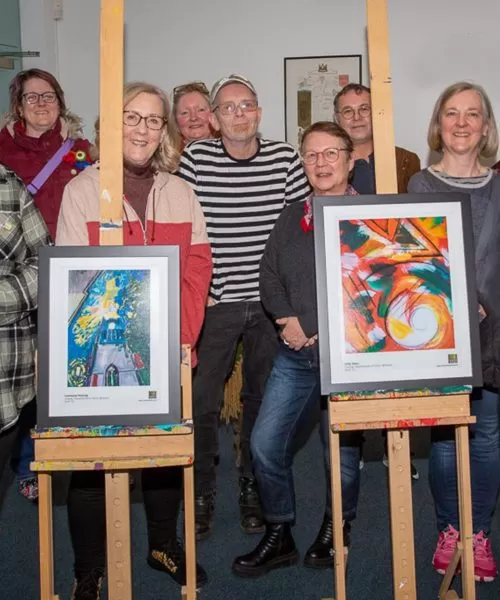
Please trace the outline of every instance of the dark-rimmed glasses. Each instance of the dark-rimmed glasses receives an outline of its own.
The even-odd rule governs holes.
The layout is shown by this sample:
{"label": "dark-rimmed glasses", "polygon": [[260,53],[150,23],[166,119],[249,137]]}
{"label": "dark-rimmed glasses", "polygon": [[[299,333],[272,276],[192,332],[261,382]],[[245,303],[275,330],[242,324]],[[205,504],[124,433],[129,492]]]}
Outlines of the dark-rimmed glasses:
{"label": "dark-rimmed glasses", "polygon": [[22,94],[22,98],[25,103],[29,105],[37,104],[41,98],[44,103],[51,104],[57,101],[57,96],[56,92],[52,92],[48,91],[40,94],[35,92],[30,92]]}
{"label": "dark-rimmed glasses", "polygon": [[310,151],[305,152],[301,155],[303,163],[308,165],[312,165],[317,163],[318,157],[320,154],[326,162],[330,163],[334,163],[338,161],[341,152],[348,152],[347,148],[335,148],[331,147],[333,148],[328,148],[320,152]]}
{"label": "dark-rimmed glasses", "polygon": [[215,112],[217,109],[223,116],[229,116],[234,114],[239,107],[243,113],[252,112],[256,111],[259,103],[255,100],[244,100],[236,104],[235,102],[229,101],[214,107],[213,111]]}
{"label": "dark-rimmed glasses", "polygon": [[191,82],[174,87],[172,94],[174,98],[187,93],[194,92],[198,92],[202,94],[207,96],[209,95],[209,91],[207,87],[204,82],[200,81]]}
{"label": "dark-rimmed glasses", "polygon": [[127,111],[123,111],[123,124],[129,126],[133,127],[139,125],[142,120],[144,120],[147,128],[153,130],[160,130],[168,120],[162,117],[157,115],[153,115],[143,116],[138,113],[134,111],[129,111],[125,110]]}
{"label": "dark-rimmed glasses", "polygon": [[347,120],[352,120],[356,114],[360,117],[363,118],[369,117],[371,114],[371,106],[367,104],[363,104],[357,108],[350,107],[346,107],[336,113],[340,115]]}

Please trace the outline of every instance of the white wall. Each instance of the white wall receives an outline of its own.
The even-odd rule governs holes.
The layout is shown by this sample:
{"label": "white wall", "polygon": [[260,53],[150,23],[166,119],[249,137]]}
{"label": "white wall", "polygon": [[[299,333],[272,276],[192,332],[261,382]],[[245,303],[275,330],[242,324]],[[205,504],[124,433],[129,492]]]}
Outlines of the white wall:
{"label": "white wall", "polygon": [[[210,0],[126,0],[126,80],[141,79],[153,82],[168,90],[181,83],[196,79],[204,80],[210,85],[220,76],[237,71],[249,77],[256,86],[263,109],[262,132],[266,137],[284,139],[283,60],[284,56],[311,56],[361,53],[364,58],[364,83],[368,83],[366,53],[366,16],[364,0]],[[426,134],[429,116],[436,98],[445,86],[459,79],[468,79],[484,85],[492,100],[496,114],[500,116],[500,77],[496,66],[500,55],[500,0],[478,0],[473,4],[451,0],[388,0],[390,19],[391,55],[396,143],[417,152],[425,163],[427,157]],[[53,0],[20,0],[23,48],[41,50],[41,58],[25,60],[25,67],[39,66],[54,71],[66,92],[69,106],[86,120],[88,136],[98,109],[99,24],[99,0],[63,0],[64,17],[56,23],[52,20]]]}

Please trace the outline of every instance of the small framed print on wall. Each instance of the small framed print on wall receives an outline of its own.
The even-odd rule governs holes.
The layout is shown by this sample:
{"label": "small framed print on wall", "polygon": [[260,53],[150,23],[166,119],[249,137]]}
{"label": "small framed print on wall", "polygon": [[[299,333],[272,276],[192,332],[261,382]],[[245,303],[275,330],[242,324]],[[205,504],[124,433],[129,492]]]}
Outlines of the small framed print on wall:
{"label": "small framed print on wall", "polygon": [[336,56],[300,57],[284,57],[285,116],[285,139],[298,149],[303,131],[311,124],[318,121],[331,121],[333,116],[333,101],[338,92],[349,83],[361,83],[362,71],[362,55],[340,55]]}
{"label": "small framed print on wall", "polygon": [[104,246],[100,247],[49,247],[41,249],[39,270],[38,355],[38,373],[37,426],[148,425],[179,423],[181,415],[180,374],[180,329],[179,254],[177,246],[137,247]]}

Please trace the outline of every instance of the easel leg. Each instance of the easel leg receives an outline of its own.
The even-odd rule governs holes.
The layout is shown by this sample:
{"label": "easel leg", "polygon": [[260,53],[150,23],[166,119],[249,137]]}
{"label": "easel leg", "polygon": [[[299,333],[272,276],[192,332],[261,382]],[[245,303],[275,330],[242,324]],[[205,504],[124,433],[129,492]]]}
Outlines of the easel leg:
{"label": "easel leg", "polygon": [[39,496],[38,504],[39,520],[40,567],[41,600],[58,600],[58,596],[54,595],[53,532],[52,498],[52,478],[50,473],[39,472],[38,476]]}
{"label": "easel leg", "polygon": [[469,429],[467,425],[459,425],[455,427],[456,439],[457,471],[460,527],[460,536],[462,547],[462,556],[461,560],[462,574],[462,585],[464,600],[475,600],[474,560],[473,555],[473,537],[472,514],[471,486],[470,469],[469,440]]}
{"label": "easel leg", "polygon": [[408,430],[388,430],[388,439],[389,479],[392,548],[393,564],[394,600],[416,600],[416,580],[414,550],[414,541],[410,454]]}
{"label": "easel leg", "polygon": [[183,600],[196,600],[196,558],[195,535],[195,518],[194,495],[194,468],[192,465],[184,468],[184,500],[185,522],[185,542],[186,562],[187,578],[186,585],[182,589],[182,596]]}
{"label": "easel leg", "polygon": [[334,564],[336,600],[346,600],[346,590],[345,559],[343,543],[342,510],[341,479],[340,446],[339,433],[333,431],[330,426],[330,456],[332,509],[333,531],[334,555]]}
{"label": "easel leg", "polygon": [[105,472],[106,503],[107,547],[108,593],[109,600],[132,600],[131,558],[130,539],[130,512],[129,489],[129,472]]}

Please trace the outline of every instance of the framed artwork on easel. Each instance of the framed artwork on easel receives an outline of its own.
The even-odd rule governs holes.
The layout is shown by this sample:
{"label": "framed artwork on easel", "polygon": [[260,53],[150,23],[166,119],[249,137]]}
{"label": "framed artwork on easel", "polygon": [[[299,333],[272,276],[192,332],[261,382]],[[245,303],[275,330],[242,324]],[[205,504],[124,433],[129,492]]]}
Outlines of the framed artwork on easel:
{"label": "framed artwork on easel", "polygon": [[421,388],[481,384],[480,352],[478,323],[481,312],[476,292],[474,256],[469,201],[464,194],[446,194],[381,195],[350,197],[319,197],[314,199],[313,210],[314,217],[322,393]]}
{"label": "framed artwork on easel", "polygon": [[134,247],[101,246],[97,247],[46,247],[40,252],[38,338],[39,374],[37,404],[39,426],[148,425],[180,423],[180,405],[179,259],[177,246]]}

